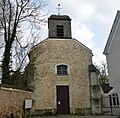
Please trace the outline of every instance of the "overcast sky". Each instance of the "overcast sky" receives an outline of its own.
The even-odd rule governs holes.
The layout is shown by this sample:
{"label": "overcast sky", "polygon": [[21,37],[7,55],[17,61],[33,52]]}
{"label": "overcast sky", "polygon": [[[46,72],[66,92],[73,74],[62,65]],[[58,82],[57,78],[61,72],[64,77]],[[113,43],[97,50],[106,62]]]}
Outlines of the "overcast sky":
{"label": "overcast sky", "polygon": [[[93,57],[93,63],[101,64],[101,61],[106,61],[106,59],[104,55],[103,56],[103,51],[109,34],[114,20],[117,12],[120,8],[120,0],[48,0],[49,2],[47,8],[49,12],[49,16],[52,14],[58,14],[57,9],[56,9],[58,4],[60,3],[62,5],[59,7],[63,8],[60,10],[60,14],[63,15],[69,15],[72,20],[72,37],[78,40],[92,50],[94,56]],[[43,37],[47,37],[47,25],[46,28],[46,32]]]}

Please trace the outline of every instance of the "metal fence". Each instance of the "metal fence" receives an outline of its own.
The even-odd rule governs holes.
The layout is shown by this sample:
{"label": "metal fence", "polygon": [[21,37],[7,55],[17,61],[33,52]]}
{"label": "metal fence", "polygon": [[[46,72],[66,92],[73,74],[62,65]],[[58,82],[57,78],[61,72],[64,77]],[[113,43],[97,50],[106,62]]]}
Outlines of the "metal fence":
{"label": "metal fence", "polygon": [[103,114],[106,115],[119,116],[120,115],[120,111],[119,102],[118,96],[114,95],[116,96],[109,95],[107,96],[102,96],[101,101],[102,104],[101,105]]}

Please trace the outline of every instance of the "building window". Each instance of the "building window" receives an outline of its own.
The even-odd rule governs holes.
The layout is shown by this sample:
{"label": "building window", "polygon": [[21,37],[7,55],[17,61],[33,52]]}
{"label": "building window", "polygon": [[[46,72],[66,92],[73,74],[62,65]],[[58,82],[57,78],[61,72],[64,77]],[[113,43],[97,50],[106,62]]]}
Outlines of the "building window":
{"label": "building window", "polygon": [[119,104],[118,94],[114,94],[112,95],[113,99],[113,104],[114,106],[118,106]]}
{"label": "building window", "polygon": [[119,101],[118,94],[116,94],[116,99],[117,105],[119,105]]}
{"label": "building window", "polygon": [[64,36],[64,29],[63,25],[57,25],[57,37],[59,38],[63,38]]}
{"label": "building window", "polygon": [[112,106],[112,98],[110,94],[109,96],[110,106]]}
{"label": "building window", "polygon": [[68,75],[68,66],[66,65],[57,65],[56,68],[57,66],[56,70],[57,68],[56,74],[59,75],[63,75],[61,76],[66,75]]}
{"label": "building window", "polygon": [[116,106],[116,98],[115,94],[112,95],[113,99],[113,105]]}
{"label": "building window", "polygon": [[109,95],[110,105],[111,106],[119,106],[119,99],[117,94],[111,94],[113,95]]}

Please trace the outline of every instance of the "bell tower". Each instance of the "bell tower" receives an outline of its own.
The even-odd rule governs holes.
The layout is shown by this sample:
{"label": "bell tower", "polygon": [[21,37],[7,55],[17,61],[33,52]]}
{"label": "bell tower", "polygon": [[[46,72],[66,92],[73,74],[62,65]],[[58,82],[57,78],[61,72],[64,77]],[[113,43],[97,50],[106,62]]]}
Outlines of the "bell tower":
{"label": "bell tower", "polygon": [[62,15],[58,14],[59,15],[51,15],[49,19],[48,17],[48,27],[49,33],[48,34],[48,38],[58,38],[67,39],[71,39],[72,38],[71,33],[71,21],[70,17],[66,15]]}

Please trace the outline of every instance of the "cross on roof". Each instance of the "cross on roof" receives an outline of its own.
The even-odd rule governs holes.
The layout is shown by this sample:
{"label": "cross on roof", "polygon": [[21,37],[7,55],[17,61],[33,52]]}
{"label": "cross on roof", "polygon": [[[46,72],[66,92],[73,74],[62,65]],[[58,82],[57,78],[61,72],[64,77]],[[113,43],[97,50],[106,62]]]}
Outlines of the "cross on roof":
{"label": "cross on roof", "polygon": [[61,8],[60,7],[60,3],[59,3],[57,8],[58,10],[58,15],[60,15],[60,9],[63,9]]}

